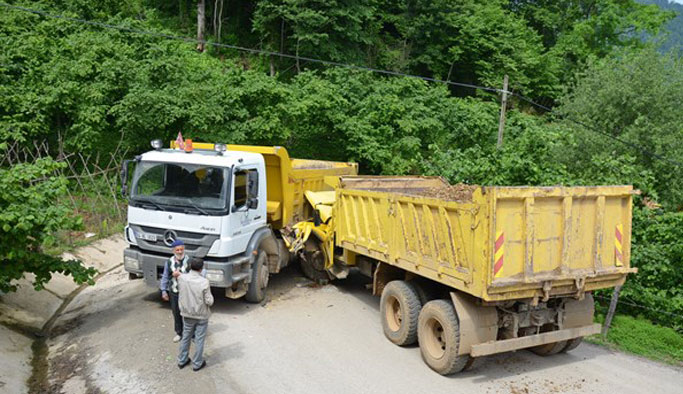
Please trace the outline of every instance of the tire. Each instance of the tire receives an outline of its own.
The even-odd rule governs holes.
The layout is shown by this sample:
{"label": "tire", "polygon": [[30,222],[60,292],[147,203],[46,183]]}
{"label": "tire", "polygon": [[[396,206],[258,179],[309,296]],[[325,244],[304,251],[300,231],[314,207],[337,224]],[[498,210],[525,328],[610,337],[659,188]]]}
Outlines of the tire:
{"label": "tire", "polygon": [[322,251],[318,250],[314,250],[308,251],[307,249],[299,259],[301,268],[305,276],[320,285],[326,285],[330,281],[330,276],[323,266],[325,266],[324,255]]}
{"label": "tire", "polygon": [[558,341],[560,342],[555,342],[537,346],[529,348],[529,350],[536,354],[540,356],[549,356],[554,355],[561,352],[567,345],[567,341]]}
{"label": "tire", "polygon": [[568,352],[573,350],[577,347],[582,343],[583,337],[580,337],[569,340],[568,339],[566,346],[560,351],[563,352]]}
{"label": "tire", "polygon": [[465,365],[463,369],[463,371],[468,371],[472,370],[477,369],[482,365],[484,361],[484,357],[470,357],[468,356],[469,359]]}
{"label": "tire", "polygon": [[384,288],[381,296],[380,305],[380,313],[384,335],[393,343],[400,346],[404,346],[414,344],[417,340],[417,333],[418,317],[420,312],[421,304],[417,293],[413,285],[408,282],[397,280],[388,283]]}
{"label": "tire", "polygon": [[426,305],[426,303],[437,298],[436,293],[432,285],[428,280],[421,278],[417,278],[409,281],[410,284],[412,284],[416,291],[421,304],[422,305]]}
{"label": "tire", "polygon": [[442,375],[447,375],[462,371],[470,362],[469,355],[458,356],[460,335],[459,328],[459,322],[453,305],[450,301],[438,299],[428,302],[422,309],[419,315],[418,328],[418,339],[423,360],[433,370]]}
{"label": "tire", "polygon": [[268,261],[266,252],[260,250],[255,260],[252,272],[251,281],[248,286],[247,292],[245,298],[248,302],[255,303],[261,303],[265,298],[269,275]]}

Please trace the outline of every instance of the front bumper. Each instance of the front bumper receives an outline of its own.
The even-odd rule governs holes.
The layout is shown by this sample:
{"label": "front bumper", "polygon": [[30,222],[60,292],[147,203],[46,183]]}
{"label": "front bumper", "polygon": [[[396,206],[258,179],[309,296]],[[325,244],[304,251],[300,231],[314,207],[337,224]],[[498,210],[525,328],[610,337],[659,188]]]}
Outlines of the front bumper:
{"label": "front bumper", "polygon": [[[204,268],[207,273],[207,277],[212,287],[228,288],[239,282],[249,283],[251,276],[251,272],[252,260],[251,256],[238,255],[232,258],[224,259],[221,261],[214,261],[210,259],[204,259]],[[159,287],[161,277],[163,273],[165,263],[171,256],[167,256],[149,253],[134,247],[129,247],[124,250],[124,268],[127,272],[143,276],[145,283],[150,286],[155,287]]]}

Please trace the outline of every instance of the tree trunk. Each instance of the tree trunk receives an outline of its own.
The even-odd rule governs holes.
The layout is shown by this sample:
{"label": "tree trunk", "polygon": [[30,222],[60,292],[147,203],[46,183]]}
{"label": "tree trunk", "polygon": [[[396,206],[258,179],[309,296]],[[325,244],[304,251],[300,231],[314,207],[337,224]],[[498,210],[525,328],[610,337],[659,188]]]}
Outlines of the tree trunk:
{"label": "tree trunk", "polygon": [[296,66],[297,74],[300,73],[300,69],[299,52],[299,45],[300,41],[301,40],[297,39],[296,50]]}
{"label": "tree trunk", "polygon": [[203,52],[205,48],[205,0],[198,0],[197,17],[197,41],[198,39],[197,50]]}
{"label": "tree trunk", "polygon": [[280,53],[284,53],[284,32],[285,22],[284,18],[281,19],[280,38]]}
{"label": "tree trunk", "polygon": [[218,8],[218,4],[219,0],[214,0],[214,5],[212,14],[213,18],[213,22],[212,24],[213,30],[213,34],[215,38],[217,35],[217,20]]}
{"label": "tree trunk", "polygon": [[218,15],[218,26],[216,38],[216,41],[219,42],[221,41],[222,20],[223,8],[224,4],[224,0],[220,0],[219,10]]}

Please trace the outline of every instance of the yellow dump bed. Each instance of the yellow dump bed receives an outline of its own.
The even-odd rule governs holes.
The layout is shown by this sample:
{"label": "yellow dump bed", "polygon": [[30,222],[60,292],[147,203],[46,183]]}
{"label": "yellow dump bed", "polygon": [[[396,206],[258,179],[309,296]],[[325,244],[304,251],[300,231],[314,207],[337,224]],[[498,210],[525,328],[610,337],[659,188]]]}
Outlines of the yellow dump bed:
{"label": "yellow dump bed", "polygon": [[290,158],[286,149],[278,146],[227,145],[228,150],[243,151],[262,154],[265,158],[267,186],[267,209],[268,221],[274,229],[279,229],[303,220],[309,219],[305,213],[305,201],[304,192],[309,191],[334,190],[323,182],[325,176],[357,175],[357,163],[334,162],[330,161],[295,159]]}
{"label": "yellow dump bed", "polygon": [[488,301],[499,301],[538,297],[545,300],[550,296],[579,294],[583,292],[622,284],[628,272],[636,272],[630,266],[632,186],[558,187],[501,187],[451,186],[442,179],[433,177],[344,177],[337,191],[334,212],[336,245],[355,253],[365,255],[439,282]]}

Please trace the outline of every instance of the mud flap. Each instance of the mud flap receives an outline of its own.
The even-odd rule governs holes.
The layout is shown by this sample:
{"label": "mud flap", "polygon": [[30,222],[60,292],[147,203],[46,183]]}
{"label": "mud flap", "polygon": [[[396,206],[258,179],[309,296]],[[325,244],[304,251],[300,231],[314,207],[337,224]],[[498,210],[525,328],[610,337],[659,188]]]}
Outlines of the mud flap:
{"label": "mud flap", "polygon": [[492,306],[483,306],[477,305],[473,297],[461,293],[451,292],[450,295],[454,305],[459,322],[460,335],[458,355],[470,354],[473,345],[479,344],[496,340],[498,331],[498,316],[496,308]]}
{"label": "mud flap", "polygon": [[572,328],[585,326],[589,326],[593,323],[594,315],[594,300],[592,294],[587,294],[582,300],[570,299],[564,302],[563,320],[561,328]]}

